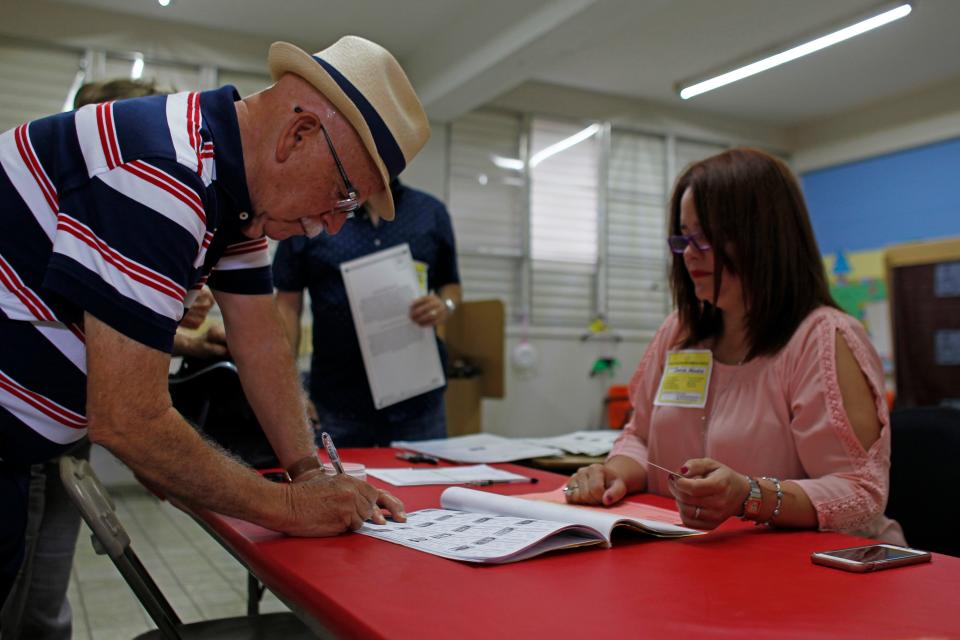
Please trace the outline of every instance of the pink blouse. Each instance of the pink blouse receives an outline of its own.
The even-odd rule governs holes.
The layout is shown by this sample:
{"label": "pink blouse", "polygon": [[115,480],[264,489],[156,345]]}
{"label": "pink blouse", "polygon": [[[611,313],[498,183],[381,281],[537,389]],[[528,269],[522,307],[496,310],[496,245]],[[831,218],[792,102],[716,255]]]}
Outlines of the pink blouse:
{"label": "pink blouse", "polygon": [[[689,458],[710,457],[743,474],[792,480],[804,490],[816,509],[820,530],[845,532],[893,543],[905,544],[899,524],[883,515],[888,496],[890,456],[890,429],[883,384],[882,365],[862,326],[846,313],[823,306],[810,314],[800,325],[786,346],[773,356],[758,357],[740,366],[714,362],[705,409],[653,406],[668,352],[675,350],[680,328],[676,312],[666,319],[649,346],[629,385],[634,414],[609,455],[627,455],[646,467],[646,460],[676,470]],[[837,377],[835,335],[843,336],[874,394],[881,431],[879,439],[866,451],[856,436],[845,411]],[[648,474],[648,491],[670,497],[665,473],[650,467]]]}

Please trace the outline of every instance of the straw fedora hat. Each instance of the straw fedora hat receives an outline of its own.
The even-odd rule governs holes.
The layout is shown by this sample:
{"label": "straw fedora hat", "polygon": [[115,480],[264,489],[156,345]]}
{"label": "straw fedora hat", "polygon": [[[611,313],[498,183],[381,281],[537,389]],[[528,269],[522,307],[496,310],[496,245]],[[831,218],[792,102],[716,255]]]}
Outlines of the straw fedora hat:
{"label": "straw fedora hat", "polygon": [[314,85],[354,127],[381,174],[385,189],[370,195],[367,206],[380,217],[391,221],[394,217],[394,205],[389,184],[406,166],[421,149],[429,137],[430,131],[426,115],[405,73],[392,55],[382,47],[368,40],[354,36],[345,36],[327,48],[313,55],[289,43],[277,42],[270,47],[268,65],[273,78],[277,80],[286,73],[294,73]]}

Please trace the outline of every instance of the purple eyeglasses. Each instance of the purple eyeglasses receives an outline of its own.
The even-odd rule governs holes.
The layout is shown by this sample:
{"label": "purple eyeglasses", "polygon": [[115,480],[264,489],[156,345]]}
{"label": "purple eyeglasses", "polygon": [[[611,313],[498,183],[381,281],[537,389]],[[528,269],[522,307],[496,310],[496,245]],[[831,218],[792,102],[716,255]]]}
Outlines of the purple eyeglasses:
{"label": "purple eyeglasses", "polygon": [[695,233],[688,235],[672,235],[667,238],[668,245],[671,251],[676,254],[682,254],[691,243],[700,251],[703,252],[711,250],[711,245],[701,230]]}

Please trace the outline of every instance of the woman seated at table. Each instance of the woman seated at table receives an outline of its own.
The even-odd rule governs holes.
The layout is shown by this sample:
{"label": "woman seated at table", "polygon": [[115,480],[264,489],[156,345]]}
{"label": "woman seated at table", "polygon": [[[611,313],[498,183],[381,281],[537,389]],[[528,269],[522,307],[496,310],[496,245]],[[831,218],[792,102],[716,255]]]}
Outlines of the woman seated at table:
{"label": "woman seated at table", "polygon": [[[657,331],[630,383],[633,415],[605,463],[579,469],[564,489],[570,503],[613,505],[627,494],[645,491],[675,497],[683,522],[692,528],[711,529],[737,515],[767,526],[840,531],[903,544],[900,525],[882,515],[889,495],[890,433],[881,362],[860,323],[838,309],[830,294],[824,268],[797,180],[783,162],[755,149],[733,149],[694,164],[679,178],[670,203],[670,248],[674,254],[671,277],[676,309]],[[652,465],[674,470],[680,475],[668,474]]]}

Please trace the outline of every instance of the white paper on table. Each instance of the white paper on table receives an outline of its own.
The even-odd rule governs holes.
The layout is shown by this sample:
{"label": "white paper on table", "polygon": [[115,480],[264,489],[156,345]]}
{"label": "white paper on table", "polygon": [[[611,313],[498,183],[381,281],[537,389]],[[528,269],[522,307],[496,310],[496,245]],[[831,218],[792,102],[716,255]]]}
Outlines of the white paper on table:
{"label": "white paper on table", "polygon": [[490,463],[507,462],[537,457],[562,455],[562,451],[558,448],[528,443],[521,439],[512,439],[491,434],[481,433],[449,438],[418,441],[399,441],[391,443],[391,446],[431,455],[447,460],[469,463]]}
{"label": "white paper on table", "polygon": [[525,476],[494,468],[484,464],[479,465],[427,468],[387,468],[367,469],[367,474],[396,486],[413,486],[443,484],[460,484],[487,481],[504,482],[529,480]]}
{"label": "white paper on table", "polygon": [[418,297],[418,282],[409,246],[404,244],[340,264],[375,408],[379,409],[444,386],[445,381],[433,328],[419,326],[410,319],[409,312],[412,301]]}
{"label": "white paper on table", "polygon": [[604,430],[583,430],[557,436],[536,438],[524,438],[523,440],[532,444],[559,448],[571,454],[594,456],[604,455],[610,451],[614,442],[622,432],[618,430],[602,429]]}

